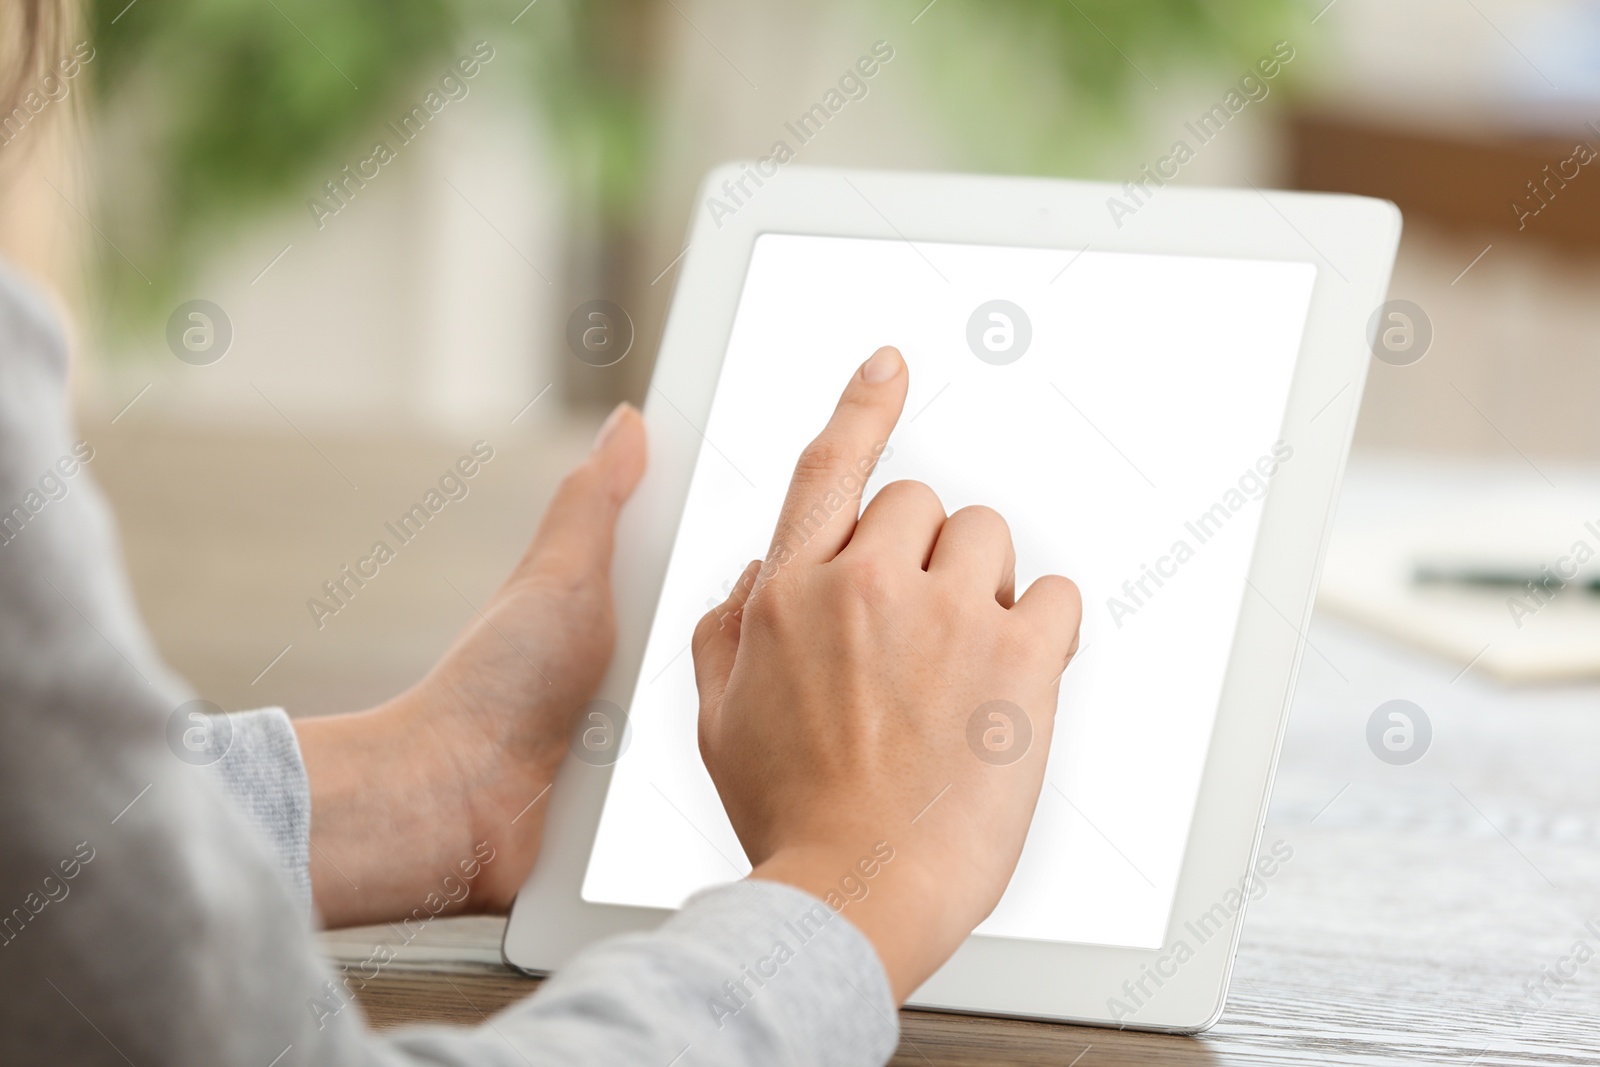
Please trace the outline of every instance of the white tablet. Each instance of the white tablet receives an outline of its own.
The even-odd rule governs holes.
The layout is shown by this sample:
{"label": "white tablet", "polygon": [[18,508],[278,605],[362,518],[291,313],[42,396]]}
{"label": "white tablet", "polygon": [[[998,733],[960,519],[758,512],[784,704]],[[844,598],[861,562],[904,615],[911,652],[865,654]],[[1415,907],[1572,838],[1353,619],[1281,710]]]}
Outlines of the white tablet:
{"label": "white tablet", "polygon": [[1342,196],[800,168],[763,163],[722,167],[705,179],[645,410],[651,466],[622,520],[614,575],[621,622],[617,657],[554,788],[543,855],[517,902],[503,943],[507,961],[525,970],[548,972],[598,936],[652,926],[699,888],[743,877],[750,869],[698,753],[690,632],[749,560],[765,554],[797,454],[824,424],[848,375],[880,344],[897,345],[910,365],[910,398],[868,491],[900,477],[927,481],[949,510],[984,502],[1006,515],[1015,537],[1018,589],[1047,571],[1072,576],[1083,592],[1082,650],[1064,678],[1045,784],[1016,874],[995,912],[910,1002],[919,1007],[1187,1032],[1205,1029],[1220,1015],[1245,904],[1293,854],[1288,844],[1261,841],[1262,822],[1332,511],[1371,352],[1366,333],[1384,298],[1401,222],[1390,203]]}

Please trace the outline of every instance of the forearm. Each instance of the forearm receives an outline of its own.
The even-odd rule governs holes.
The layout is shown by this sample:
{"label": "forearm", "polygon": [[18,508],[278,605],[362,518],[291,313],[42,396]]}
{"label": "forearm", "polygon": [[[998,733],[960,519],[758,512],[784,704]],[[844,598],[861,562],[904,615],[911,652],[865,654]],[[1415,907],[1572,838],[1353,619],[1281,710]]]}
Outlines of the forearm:
{"label": "forearm", "polygon": [[[772,912],[711,902],[663,929],[585,952],[540,994],[483,1029],[374,1038],[351,1005],[351,991],[323,962],[281,866],[211,776],[175,757],[165,731],[180,694],[155,656],[126,594],[108,515],[92,487],[81,481],[0,552],[0,879],[8,923],[0,933],[0,1062],[245,1067],[267,1064],[352,1065],[657,1062],[633,1054],[668,1047],[667,1064],[692,1041],[696,1063],[882,1063],[894,1046],[893,1010],[872,954],[841,919],[804,951],[804,965],[764,991],[720,1032],[705,999],[734,978],[752,949],[770,950],[771,919],[790,916],[786,898]],[[419,775],[410,754],[442,743],[426,724],[364,714],[302,723],[302,754],[311,779],[314,878],[334,920],[409,912],[483,836],[502,831],[527,848],[537,839],[527,828],[561,749],[517,755],[507,770],[435,760],[438,775]],[[20,500],[72,441],[62,404],[64,355],[58,334],[36,318],[38,304],[0,270],[0,501]],[[500,794],[507,815],[473,823],[463,792]],[[331,889],[335,862],[365,891]],[[509,876],[489,901],[507,900],[519,878]],[[478,881],[510,869],[496,859]],[[441,788],[440,777],[453,774],[465,788]]]}
{"label": "forearm", "polygon": [[94,685],[64,686],[9,702],[9,739],[21,743],[0,751],[4,810],[41,813],[6,821],[0,839],[16,875],[0,879],[12,900],[85,841],[62,901],[17,933],[0,958],[11,996],[0,1003],[0,1060],[7,1062],[138,1063],[257,1067],[293,1048],[294,1063],[520,1067],[526,1065],[668,1063],[692,1046],[697,1064],[882,1064],[897,1044],[895,1004],[871,947],[842,915],[785,886],[749,881],[706,894],[656,931],[615,939],[581,952],[531,999],[497,1016],[491,1029],[414,1031],[381,1039],[368,1033],[353,1005],[360,981],[327,971],[268,854],[210,782],[173,760],[162,736],[162,713],[129,672],[119,678],[106,648],[94,674],[116,679],[121,693],[113,702]]}
{"label": "forearm", "polygon": [[816,898],[784,885],[752,879],[702,893],[655,931],[615,938],[586,949],[546,982],[537,995],[497,1016],[492,1032],[421,1031],[399,1037],[395,1044],[432,1062],[457,1063],[471,1050],[472,1063],[497,1067],[581,1063],[591,1065],[657,1064],[742,1065],[746,1064],[877,1065],[886,1061],[898,1043],[898,1019],[891,993],[872,948],[852,924]]}

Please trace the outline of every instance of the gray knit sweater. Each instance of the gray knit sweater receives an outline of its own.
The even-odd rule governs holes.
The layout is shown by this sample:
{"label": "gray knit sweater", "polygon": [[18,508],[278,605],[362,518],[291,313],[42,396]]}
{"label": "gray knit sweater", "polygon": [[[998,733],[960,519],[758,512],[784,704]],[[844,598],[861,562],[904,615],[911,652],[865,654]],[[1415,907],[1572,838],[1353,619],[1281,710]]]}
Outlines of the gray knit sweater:
{"label": "gray knit sweater", "polygon": [[896,1013],[886,978],[870,944],[847,922],[833,922],[733,1019],[720,1019],[710,1006],[728,979],[771,950],[785,922],[818,902],[787,886],[749,881],[701,894],[655,932],[621,937],[590,947],[528,999],[477,1029],[428,1028],[374,1037],[355,1008],[330,1014],[324,1006],[333,972],[318,955],[307,918],[310,810],[305,773],[287,718],[276,708],[229,718],[234,737],[220,761],[204,759],[205,731],[181,707],[192,695],[162,664],[139,620],[117,554],[112,519],[90,480],[95,443],[76,438],[64,406],[64,338],[46,307],[16,276],[0,269],[0,1063],[186,1067],[287,1067],[292,1064],[484,1065],[607,1064],[881,1064],[897,1046]]}

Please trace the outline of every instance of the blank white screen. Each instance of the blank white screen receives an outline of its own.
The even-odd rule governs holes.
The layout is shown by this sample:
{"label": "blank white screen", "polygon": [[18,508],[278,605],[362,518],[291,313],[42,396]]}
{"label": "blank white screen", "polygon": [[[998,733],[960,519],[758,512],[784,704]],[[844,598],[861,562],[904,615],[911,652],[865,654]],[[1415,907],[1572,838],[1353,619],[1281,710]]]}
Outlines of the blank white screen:
{"label": "blank white screen", "polygon": [[[629,712],[632,735],[613,775],[581,894],[590,902],[673,908],[698,889],[744,876],[750,869],[697,751],[697,695],[688,644],[695,623],[749,560],[765,554],[796,455],[826,421],[848,376],[880,344],[898,345],[912,370],[909,402],[868,491],[901,477],[926,481],[948,509],[984,502],[1007,516],[1016,545],[1018,591],[1041,573],[1060,572],[1079,582],[1085,602],[1081,652],[1064,678],[1045,784],[1017,873],[980,934],[1151,948],[1164,939],[1259,524],[1260,503],[1249,475],[1277,442],[1315,275],[1312,264],[765,234],[755,244],[683,516]],[[1033,329],[1028,351],[1008,366],[984,362],[968,347],[968,319],[981,304],[999,298],[1024,308]],[[1169,575],[1134,602],[1122,590],[1165,556]],[[1189,524],[1220,503],[1204,543]],[[1180,540],[1194,553],[1180,566],[1172,552]],[[1108,597],[1136,608],[1115,619]]]}

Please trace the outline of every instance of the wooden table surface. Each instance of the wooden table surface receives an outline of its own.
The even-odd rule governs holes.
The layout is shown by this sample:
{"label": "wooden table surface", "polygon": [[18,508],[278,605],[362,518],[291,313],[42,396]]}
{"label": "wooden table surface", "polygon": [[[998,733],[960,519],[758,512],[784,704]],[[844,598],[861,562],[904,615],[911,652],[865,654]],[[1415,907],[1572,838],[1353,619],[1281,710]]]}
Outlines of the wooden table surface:
{"label": "wooden table surface", "polygon": [[[1227,1008],[1214,1030],[1194,1038],[907,1011],[895,1064],[1033,1064],[1068,1065],[1434,1063],[1505,1065],[1600,1064],[1600,957],[1577,966],[1560,963],[1579,943],[1600,951],[1585,923],[1600,917],[1600,687],[1504,689],[1457,665],[1423,658],[1321,616],[1314,623],[1264,842],[1286,841],[1295,852],[1249,911]],[[474,1023],[537,989],[537,981],[511,973],[499,961],[500,920],[472,919],[445,922],[410,946],[361,996],[367,1013],[380,1028],[421,1021]],[[1366,748],[1366,721],[1378,704],[1397,697],[1413,701],[1428,714],[1435,734],[1425,757],[1409,766],[1388,766]],[[359,930],[324,934],[332,955],[359,961],[385,933]],[[1528,998],[1548,967],[1572,976],[1543,980],[1549,997]]]}

